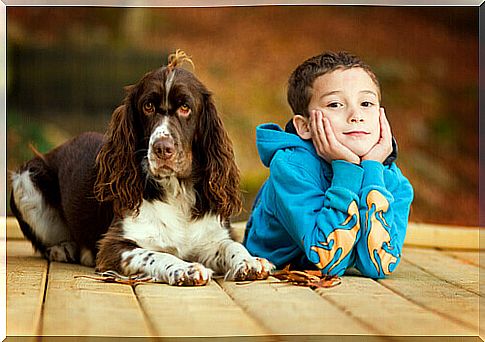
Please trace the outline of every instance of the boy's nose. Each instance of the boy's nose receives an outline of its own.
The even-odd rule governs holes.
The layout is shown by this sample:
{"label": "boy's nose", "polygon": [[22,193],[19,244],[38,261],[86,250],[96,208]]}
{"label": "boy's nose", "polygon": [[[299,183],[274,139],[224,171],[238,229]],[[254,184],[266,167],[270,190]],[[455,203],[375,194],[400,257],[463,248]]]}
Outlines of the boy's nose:
{"label": "boy's nose", "polygon": [[349,118],[350,118],[350,122],[362,122],[364,121],[364,117],[360,111],[355,109],[350,109]]}
{"label": "boy's nose", "polygon": [[351,118],[351,122],[363,122],[364,120],[364,118],[362,117],[357,117],[355,116]]}

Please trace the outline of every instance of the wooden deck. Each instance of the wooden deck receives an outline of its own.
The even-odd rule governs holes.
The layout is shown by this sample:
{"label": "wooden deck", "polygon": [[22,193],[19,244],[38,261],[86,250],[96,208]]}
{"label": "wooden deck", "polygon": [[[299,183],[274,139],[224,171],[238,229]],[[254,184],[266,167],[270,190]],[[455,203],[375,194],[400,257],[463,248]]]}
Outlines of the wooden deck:
{"label": "wooden deck", "polygon": [[422,248],[406,246],[401,264],[393,275],[383,280],[374,280],[352,275],[342,277],[342,284],[333,288],[313,290],[279,282],[276,278],[241,284],[217,279],[203,287],[173,287],[163,284],[146,283],[134,285],[112,284],[74,276],[95,274],[93,268],[55,262],[50,263],[33,253],[30,243],[17,237],[8,237],[7,245],[7,337],[32,335],[55,336],[203,337],[252,336],[257,340],[286,340],[303,335],[319,339],[344,335],[349,340],[356,341],[373,339],[382,340],[396,340],[396,336],[436,336],[436,341],[446,341],[443,336],[467,336],[469,341],[479,341],[479,302],[483,294],[479,289],[480,252],[476,250]]}

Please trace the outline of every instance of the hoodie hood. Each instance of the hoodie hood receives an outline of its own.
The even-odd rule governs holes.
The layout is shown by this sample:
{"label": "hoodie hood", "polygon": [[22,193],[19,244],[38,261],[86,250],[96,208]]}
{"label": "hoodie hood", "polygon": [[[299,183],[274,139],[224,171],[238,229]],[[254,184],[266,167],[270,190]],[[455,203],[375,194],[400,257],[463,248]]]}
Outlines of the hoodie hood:
{"label": "hoodie hood", "polygon": [[300,138],[297,134],[287,133],[279,126],[273,123],[259,125],[256,129],[256,141],[258,152],[263,163],[268,168],[277,150],[280,150],[290,148],[303,148],[309,151],[316,156],[315,150],[311,141],[306,141]]}

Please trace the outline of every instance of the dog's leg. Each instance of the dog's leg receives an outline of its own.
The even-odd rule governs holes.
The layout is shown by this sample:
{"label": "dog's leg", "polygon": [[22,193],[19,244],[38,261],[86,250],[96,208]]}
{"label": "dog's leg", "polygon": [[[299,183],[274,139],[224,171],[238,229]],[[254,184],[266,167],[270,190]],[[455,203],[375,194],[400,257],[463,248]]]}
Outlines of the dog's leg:
{"label": "dog's leg", "polygon": [[200,261],[209,268],[213,269],[218,273],[225,274],[225,279],[232,280],[247,280],[266,279],[275,266],[265,259],[251,256],[247,250],[243,245],[228,238],[226,238],[210,244],[200,250]]}
{"label": "dog's leg", "polygon": [[205,267],[199,263],[190,263],[182,260],[171,254],[160,252],[156,252],[141,248],[135,249],[122,253],[121,260],[123,270],[125,274],[134,274],[141,273],[156,280],[165,282],[171,285],[205,285],[211,278],[213,271]]}
{"label": "dog's leg", "polygon": [[192,263],[186,262],[168,253],[153,251],[139,247],[133,241],[121,238],[109,233],[100,241],[100,248],[97,256],[96,265],[97,272],[102,272],[110,270],[126,275],[142,274],[155,280],[165,282],[171,285],[205,285],[210,281],[213,271],[198,263]]}
{"label": "dog's leg", "polygon": [[[49,204],[49,200],[52,201],[56,200],[57,192],[56,193],[57,185],[41,159],[35,158],[28,163],[26,169],[12,174],[12,185],[11,208],[18,221],[21,228],[24,234],[32,243],[35,249],[41,252],[45,258],[51,261],[68,262],[76,262],[79,257],[78,246],[73,240],[66,225],[59,212],[56,208]],[[46,196],[45,191],[51,191]],[[41,191],[41,187],[48,190]]]}

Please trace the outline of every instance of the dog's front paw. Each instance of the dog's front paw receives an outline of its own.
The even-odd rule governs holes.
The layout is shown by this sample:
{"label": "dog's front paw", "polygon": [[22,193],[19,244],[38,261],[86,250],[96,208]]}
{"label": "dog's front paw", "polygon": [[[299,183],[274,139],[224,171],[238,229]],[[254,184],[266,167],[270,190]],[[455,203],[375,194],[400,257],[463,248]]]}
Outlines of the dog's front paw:
{"label": "dog's front paw", "polygon": [[170,285],[183,286],[199,286],[206,285],[210,280],[214,271],[205,267],[201,264],[197,263],[187,263],[183,265],[175,265],[172,267],[167,269],[168,275],[168,282]]}
{"label": "dog's front paw", "polygon": [[244,259],[238,263],[230,270],[226,276],[226,279],[239,281],[244,280],[258,280],[267,279],[271,271],[275,269],[275,266],[267,260],[263,258],[252,257],[249,259]]}

